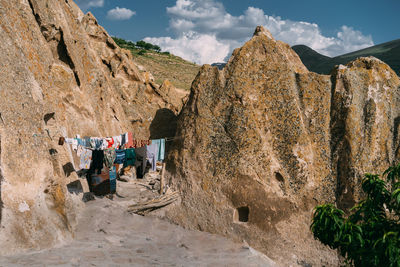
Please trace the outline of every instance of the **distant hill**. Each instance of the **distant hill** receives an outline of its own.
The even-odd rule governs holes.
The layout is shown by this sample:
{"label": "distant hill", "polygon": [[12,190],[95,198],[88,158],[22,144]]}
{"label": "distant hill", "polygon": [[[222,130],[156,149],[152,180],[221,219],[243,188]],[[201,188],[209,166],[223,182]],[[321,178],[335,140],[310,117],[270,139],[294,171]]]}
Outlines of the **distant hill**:
{"label": "distant hill", "polygon": [[305,66],[311,71],[322,74],[329,74],[335,65],[345,64],[359,57],[364,57],[373,56],[385,62],[400,76],[400,39],[399,39],[374,46],[343,55],[331,58],[320,54],[309,47],[304,45],[296,45],[292,47],[294,51],[298,54],[302,61]]}
{"label": "distant hill", "polygon": [[226,63],[220,62],[218,63],[212,63],[211,66],[215,66],[219,69],[221,70],[225,67]]}
{"label": "distant hill", "polygon": [[200,66],[194,63],[185,60],[168,52],[160,52],[160,48],[157,46],[146,47],[150,44],[142,41],[136,43],[119,38],[113,37],[114,41],[122,48],[130,50],[136,64],[141,66],[148,71],[151,72],[155,79],[156,83],[161,84],[167,78],[175,87],[187,90],[190,90],[191,85],[199,70]]}

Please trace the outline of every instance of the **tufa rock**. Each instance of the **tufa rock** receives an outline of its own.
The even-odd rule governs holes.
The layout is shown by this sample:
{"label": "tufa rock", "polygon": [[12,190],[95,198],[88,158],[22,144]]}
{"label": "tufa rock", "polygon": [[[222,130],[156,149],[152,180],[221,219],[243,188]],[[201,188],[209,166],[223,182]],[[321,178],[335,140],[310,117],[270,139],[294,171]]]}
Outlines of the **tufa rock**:
{"label": "tufa rock", "polygon": [[268,30],[261,26],[257,26],[253,35],[253,36],[257,36],[264,35],[270,39],[274,40],[273,36],[272,35]]}
{"label": "tufa rock", "polygon": [[360,197],[359,180],[364,172],[380,172],[398,159],[399,95],[400,80],[387,65],[374,58],[362,58],[343,67],[338,67],[331,76],[308,72],[297,55],[287,44],[273,39],[263,27],[258,27],[252,39],[234,52],[227,65],[222,71],[208,65],[204,65],[192,85],[190,97],[179,118],[176,139],[167,159],[168,177],[174,189],[180,190],[182,198],[181,204],[172,206],[166,215],[173,221],[187,228],[222,234],[238,241],[246,240],[250,244],[284,266],[296,266],[301,262],[316,266],[338,266],[339,260],[336,253],[315,240],[309,230],[313,208],[318,204],[337,201],[338,205],[347,207]]}
{"label": "tufa rock", "polygon": [[332,83],[331,128],[332,170],[337,182],[337,203],[340,208],[349,209],[360,199],[361,183],[364,173],[374,173],[381,174],[390,165],[398,162],[399,156],[399,126],[400,118],[399,93],[400,85],[399,78],[393,70],[385,63],[373,57],[361,58],[351,62],[345,66],[341,65],[335,68],[332,74],[333,85]]}
{"label": "tufa rock", "polygon": [[[48,247],[73,235],[77,215],[82,205],[82,197],[68,192],[67,185],[78,179],[76,172],[78,160],[75,153],[67,146],[59,147],[57,141],[60,136],[74,137],[77,133],[82,136],[112,136],[129,131],[133,131],[138,139],[145,139],[150,137],[150,126],[158,110],[167,109],[175,115],[181,109],[158,93],[159,88],[141,74],[134,63],[130,52],[119,48],[108,34],[97,22],[91,13],[84,15],[73,1],[55,0],[22,0],[20,1],[0,1],[0,37],[2,44],[0,51],[0,74],[1,80],[0,101],[0,176],[1,204],[0,253],[6,254],[25,249]],[[87,184],[82,180],[83,187]]]}

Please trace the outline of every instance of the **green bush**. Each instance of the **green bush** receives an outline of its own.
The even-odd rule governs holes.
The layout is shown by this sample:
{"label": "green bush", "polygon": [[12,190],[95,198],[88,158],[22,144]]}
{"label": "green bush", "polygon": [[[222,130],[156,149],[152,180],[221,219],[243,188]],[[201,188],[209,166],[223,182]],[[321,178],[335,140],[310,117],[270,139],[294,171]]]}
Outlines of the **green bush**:
{"label": "green bush", "polygon": [[127,42],[123,39],[121,38],[116,37],[112,37],[114,41],[115,41],[117,45],[122,46],[122,45],[126,45]]}
{"label": "green bush", "polygon": [[319,240],[324,244],[334,249],[338,249],[341,255],[346,258],[347,263],[357,266],[379,266],[400,267],[400,164],[386,170],[383,175],[387,181],[380,179],[378,175],[366,174],[362,182],[362,190],[366,193],[366,198],[355,205],[350,211],[350,215],[346,217],[344,212],[331,204],[320,205],[315,208],[312,220],[311,229],[315,238]]}
{"label": "green bush", "polygon": [[115,42],[118,46],[122,48],[135,49],[136,44],[130,41],[127,41],[121,38],[116,37],[112,37]]}
{"label": "green bush", "polygon": [[[135,43],[130,41],[127,41],[121,38],[116,37],[112,37],[116,44],[122,48],[125,48],[133,50],[141,49],[144,50],[152,50],[157,52],[161,52],[161,48],[159,46],[148,43],[142,40],[139,41]],[[142,54],[140,55],[142,55],[146,52],[142,52]]]}
{"label": "green bush", "polygon": [[138,55],[142,55],[146,54],[146,50],[142,49],[138,52]]}
{"label": "green bush", "polygon": [[136,42],[136,46],[139,48],[145,48],[147,43],[142,40]]}
{"label": "green bush", "polygon": [[147,50],[153,50],[160,53],[161,49],[159,46],[151,44],[152,43],[148,43],[142,40],[141,40],[136,43],[136,45],[139,49],[140,48]]}

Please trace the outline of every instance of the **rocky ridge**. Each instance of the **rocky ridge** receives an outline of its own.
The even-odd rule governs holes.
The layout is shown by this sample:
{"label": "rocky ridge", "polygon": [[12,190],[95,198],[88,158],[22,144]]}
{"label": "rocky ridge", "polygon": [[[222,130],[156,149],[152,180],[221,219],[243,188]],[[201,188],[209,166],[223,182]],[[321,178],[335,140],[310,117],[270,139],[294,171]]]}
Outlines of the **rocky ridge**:
{"label": "rocky ridge", "polygon": [[289,45],[275,40],[266,29],[258,27],[252,39],[235,51],[223,71],[208,65],[203,66],[192,85],[190,97],[180,116],[178,123],[177,138],[167,160],[168,176],[174,188],[181,192],[181,203],[170,208],[166,215],[173,221],[191,229],[198,229],[227,236],[237,240],[244,240],[284,266],[338,266],[339,260],[336,253],[314,240],[309,230],[312,210],[318,203],[335,202],[342,208],[350,207],[360,197],[359,190],[360,180],[365,172],[380,173],[391,164],[398,161],[399,98],[400,80],[391,68],[376,58],[361,58],[346,65],[339,65],[331,76],[309,72]]}
{"label": "rocky ridge", "polygon": [[80,196],[70,193],[71,185],[81,184],[76,172],[77,157],[67,146],[61,147],[56,144],[60,136],[113,136],[131,130],[137,139],[147,139],[151,136],[150,125],[156,133],[158,128],[152,124],[159,110],[167,110],[173,120],[183,104],[182,100],[175,99],[177,93],[171,85],[156,86],[147,75],[140,73],[132,60],[130,52],[119,48],[91,14],[84,14],[73,1],[55,0],[23,0],[19,1],[0,1],[0,35],[2,42],[0,53],[1,100],[0,107],[0,167],[1,203],[0,254],[6,254],[26,249],[47,247],[72,237],[76,223],[76,217],[83,205]]}

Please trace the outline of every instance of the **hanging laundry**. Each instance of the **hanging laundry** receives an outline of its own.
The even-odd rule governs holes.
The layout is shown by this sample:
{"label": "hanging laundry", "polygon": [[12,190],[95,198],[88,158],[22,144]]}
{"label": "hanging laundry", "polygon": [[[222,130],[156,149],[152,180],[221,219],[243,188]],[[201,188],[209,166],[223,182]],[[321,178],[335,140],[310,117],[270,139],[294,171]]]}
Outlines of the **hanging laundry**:
{"label": "hanging laundry", "polygon": [[65,143],[68,144],[72,145],[74,139],[72,138],[65,138]]}
{"label": "hanging laundry", "polygon": [[113,137],[114,141],[114,146],[112,147],[116,148],[119,148],[121,145],[121,140],[122,142],[121,137],[121,135],[117,135],[119,136],[115,136]]}
{"label": "hanging laundry", "polygon": [[101,150],[103,141],[103,139],[99,138],[95,138],[95,149],[97,150]]}
{"label": "hanging laundry", "polygon": [[107,148],[112,148],[112,147],[114,143],[114,139],[109,137],[105,139],[107,142],[108,143]]}
{"label": "hanging laundry", "polygon": [[83,146],[78,144],[78,147],[76,153],[78,157],[80,157],[84,150]]}
{"label": "hanging laundry", "polygon": [[128,143],[128,133],[125,133],[125,140],[127,146]]}
{"label": "hanging laundry", "polygon": [[83,147],[80,157],[80,166],[79,164],[80,169],[90,169],[91,162],[92,158],[92,151],[88,149],[84,148]]}
{"label": "hanging laundry", "polygon": [[108,148],[108,143],[106,139],[105,138],[101,138],[102,142],[101,148],[99,149],[104,150]]}
{"label": "hanging laundry", "polygon": [[163,138],[164,139],[160,139],[159,152],[158,161],[164,161],[165,157],[165,139]]}
{"label": "hanging laundry", "polygon": [[135,165],[136,157],[136,153],[135,149],[131,148],[127,148],[129,149],[125,149],[125,159],[123,163],[123,167],[129,166],[133,166]]}
{"label": "hanging laundry", "polygon": [[85,143],[83,145],[84,147],[89,148],[90,146],[90,137],[85,136],[83,139],[83,143]]}
{"label": "hanging laundry", "polygon": [[84,140],[80,138],[77,138],[78,144],[80,146],[85,146]]}
{"label": "hanging laundry", "polygon": [[126,141],[125,134],[122,134],[121,137],[121,148],[125,148],[124,147],[126,143]]}
{"label": "hanging laundry", "polygon": [[[123,149],[118,149],[114,152],[116,152],[116,158],[114,162],[116,164],[123,164],[125,160],[125,150]],[[135,163],[131,164],[134,165],[134,164]]]}
{"label": "hanging laundry", "polygon": [[152,170],[155,171],[156,171],[156,163],[159,151],[159,144],[155,142],[154,142],[150,145],[145,146],[146,148],[147,158],[149,161],[152,167]]}
{"label": "hanging laundry", "polygon": [[152,140],[152,144],[156,143],[158,146],[158,153],[157,158],[156,160],[161,162],[164,161],[165,157],[165,139],[154,139],[156,140]]}
{"label": "hanging laundry", "polygon": [[143,147],[151,145],[151,140],[140,140],[140,147]]}
{"label": "hanging laundry", "polygon": [[104,150],[104,162],[107,167],[110,168],[112,167],[116,158],[116,153],[115,149],[111,148]]}
{"label": "hanging laundry", "polygon": [[76,139],[72,139],[72,141],[71,146],[74,151],[78,150],[77,149],[78,144],[78,140]]}
{"label": "hanging laundry", "polygon": [[136,157],[135,166],[136,168],[137,178],[143,178],[143,177],[145,173],[147,162],[147,150],[145,147],[135,148]]}
{"label": "hanging laundry", "polygon": [[134,147],[133,140],[133,136],[132,132],[128,132],[127,135],[128,139],[127,137],[127,147],[130,148]]}
{"label": "hanging laundry", "polygon": [[92,137],[88,140],[90,140],[90,147],[91,149],[95,149],[96,147],[95,139],[96,138]]}
{"label": "hanging laundry", "polygon": [[117,167],[113,166],[110,169],[109,173],[110,185],[110,191],[111,193],[115,193],[116,191],[116,183],[117,173],[116,168]]}

